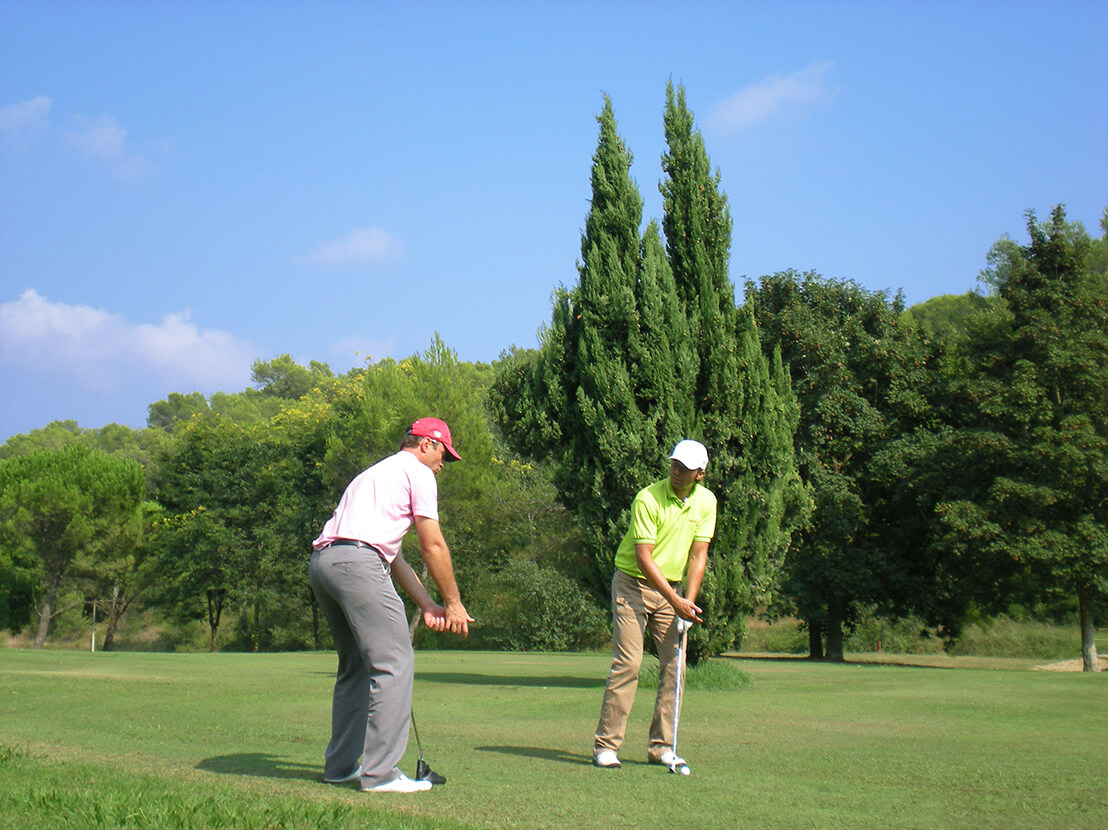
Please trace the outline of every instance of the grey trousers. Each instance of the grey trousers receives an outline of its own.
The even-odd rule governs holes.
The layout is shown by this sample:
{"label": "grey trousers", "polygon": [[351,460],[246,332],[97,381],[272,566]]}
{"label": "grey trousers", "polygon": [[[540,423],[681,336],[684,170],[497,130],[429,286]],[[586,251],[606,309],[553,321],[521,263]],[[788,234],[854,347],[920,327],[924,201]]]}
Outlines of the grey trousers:
{"label": "grey trousers", "polygon": [[324,778],[339,778],[352,772],[361,756],[363,786],[372,786],[392,780],[400,774],[398,768],[407,748],[414,674],[414,654],[410,643],[405,609],[391,578],[388,566],[375,550],[348,545],[336,545],[311,555],[308,580],[328,621],[338,655],[338,666],[332,704],[332,733],[325,752]]}

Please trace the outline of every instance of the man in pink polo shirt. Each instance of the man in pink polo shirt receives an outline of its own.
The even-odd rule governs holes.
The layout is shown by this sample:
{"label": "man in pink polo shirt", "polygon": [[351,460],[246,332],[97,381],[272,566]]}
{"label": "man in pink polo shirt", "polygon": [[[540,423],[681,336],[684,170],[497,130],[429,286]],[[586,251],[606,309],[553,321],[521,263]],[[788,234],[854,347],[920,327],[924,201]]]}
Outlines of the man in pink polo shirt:
{"label": "man in pink polo shirt", "polygon": [[[436,476],[446,461],[460,460],[446,423],[436,418],[421,418],[410,425],[399,451],[362,472],[349,483],[335,511],[314,543],[308,571],[312,589],[330,625],[339,660],[332,705],[332,734],[325,753],[324,780],[332,784],[359,780],[364,791],[409,793],[431,789],[431,781],[410,779],[397,768],[407,748],[414,674],[414,658],[404,606],[394,582],[418,605],[429,628],[467,636],[471,619],[461,601],[449,551],[439,526]],[[401,541],[414,522],[426,569],[441,593],[443,606],[435,602],[400,553]]]}

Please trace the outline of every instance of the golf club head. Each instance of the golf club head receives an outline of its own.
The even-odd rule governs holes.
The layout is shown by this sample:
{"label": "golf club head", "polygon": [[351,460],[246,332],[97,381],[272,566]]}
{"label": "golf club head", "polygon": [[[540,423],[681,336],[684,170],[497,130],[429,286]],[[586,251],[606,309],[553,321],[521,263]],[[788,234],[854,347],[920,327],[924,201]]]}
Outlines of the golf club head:
{"label": "golf club head", "polygon": [[416,776],[416,780],[425,780],[429,781],[434,785],[441,785],[446,783],[446,778],[432,770],[422,757],[417,761]]}
{"label": "golf club head", "polygon": [[674,763],[669,766],[669,771],[675,774],[679,774],[683,776],[689,776],[691,773],[690,769],[687,764],[682,763],[678,764]]}

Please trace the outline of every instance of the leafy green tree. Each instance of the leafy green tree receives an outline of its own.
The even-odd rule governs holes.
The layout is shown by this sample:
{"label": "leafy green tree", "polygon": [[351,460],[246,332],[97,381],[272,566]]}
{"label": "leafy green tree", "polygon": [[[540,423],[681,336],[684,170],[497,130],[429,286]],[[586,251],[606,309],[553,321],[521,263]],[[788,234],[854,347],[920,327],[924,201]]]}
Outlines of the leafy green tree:
{"label": "leafy green tree", "polygon": [[602,646],[609,636],[607,616],[586,594],[578,584],[557,569],[526,559],[515,559],[488,577],[485,595],[495,600],[481,614],[482,625],[476,631],[475,643],[478,647],[522,651],[575,651]]}
{"label": "leafy green tree", "polygon": [[264,395],[293,400],[298,400],[320,383],[331,380],[334,376],[327,364],[311,360],[307,368],[297,364],[290,355],[284,354],[271,361],[255,360],[252,369],[252,380]]}
{"label": "leafy green tree", "polygon": [[210,411],[207,400],[200,392],[195,391],[186,395],[175,392],[170,393],[165,400],[152,403],[147,407],[147,425],[152,428],[159,429],[169,432],[179,423],[186,421],[195,415],[203,415]]}
{"label": "leafy green tree", "polygon": [[320,466],[324,451],[324,411],[316,403],[294,403],[263,424],[242,425],[216,414],[191,420],[178,430],[176,448],[163,464],[158,496],[173,518],[171,525],[177,539],[167,545],[181,565],[175,600],[185,608],[205,597],[213,649],[227,601],[238,603],[238,646],[254,650],[276,647],[280,638],[288,645],[303,647],[309,644],[306,621],[297,635],[294,620],[305,619],[311,608],[304,572],[305,551],[317,531],[325,493]]}
{"label": "leafy green tree", "polygon": [[903,325],[901,297],[890,302],[882,292],[867,292],[855,284],[787,271],[747,285],[747,297],[757,319],[765,348],[776,348],[789,369],[801,409],[796,441],[802,476],[811,489],[815,507],[787,561],[784,591],[809,631],[811,656],[842,660],[843,631],[854,622],[861,604],[882,600],[888,589],[883,581],[894,568],[897,552],[883,543],[884,530],[870,521],[873,507],[882,494],[873,484],[872,460],[882,446],[925,420],[930,409],[925,393],[929,366],[935,361],[912,325]]}
{"label": "leafy green tree", "polygon": [[0,447],[0,459],[29,454],[35,450],[56,450],[69,444],[80,443],[85,430],[80,428],[77,421],[71,419],[62,421],[52,421],[42,428],[8,438]]}
{"label": "leafy green tree", "polygon": [[1081,225],[1067,222],[1060,204],[1042,224],[1028,211],[1029,245],[1001,240],[990,255],[991,271],[985,275],[1007,307],[972,334],[963,356],[966,376],[956,388],[960,406],[956,414],[960,429],[952,434],[950,442],[958,451],[962,498],[948,498],[935,506],[946,548],[954,553],[969,545],[985,552],[1002,572],[1027,572],[1044,591],[1070,590],[1078,602],[1085,670],[1099,670],[1095,644],[1094,609],[1108,593],[1105,575],[1108,571],[1108,273],[1092,269],[1094,247]]}
{"label": "leafy green tree", "polygon": [[42,602],[34,648],[43,648],[63,580],[73,569],[92,569],[98,557],[105,558],[131,544],[141,525],[140,507],[145,487],[143,474],[137,463],[78,445],[67,445],[57,450],[38,450],[0,462],[0,533],[8,549],[33,553],[41,564]]}
{"label": "leafy green tree", "polygon": [[6,546],[0,548],[0,629],[18,633],[31,621],[35,606],[35,590],[38,584],[36,560],[32,552],[17,548],[10,548]]}
{"label": "leafy green tree", "polygon": [[147,496],[153,498],[152,490],[158,460],[171,437],[160,429],[134,429],[114,422],[97,429],[81,428],[75,420],[53,421],[43,428],[33,430],[26,434],[13,436],[0,447],[0,459],[24,455],[39,449],[55,450],[68,445],[79,445],[103,451],[115,457],[131,459],[140,465],[147,475],[148,485]]}
{"label": "leafy green tree", "polygon": [[164,512],[158,504],[145,500],[140,508],[140,531],[119,547],[111,557],[105,557],[89,569],[81,581],[86,585],[89,596],[93,597],[98,611],[102,613],[105,627],[100,650],[109,651],[113,649],[117,630],[124,614],[141,600],[150,588],[155,585],[160,576],[155,546],[150,545],[150,536],[159,525]]}
{"label": "leafy green tree", "polygon": [[221,519],[199,506],[192,511],[169,515],[164,520],[162,559],[170,582],[162,587],[162,597],[178,617],[187,619],[195,614],[194,609],[202,601],[209,628],[209,651],[217,651],[218,636],[226,603],[238,586],[237,577],[239,570],[237,556],[245,544],[240,536]]}
{"label": "leafy green tree", "polygon": [[1088,270],[1094,274],[1108,274],[1108,208],[1105,209],[1099,224],[1102,231],[1101,237],[1090,240],[1089,245]]}
{"label": "leafy green tree", "polygon": [[962,295],[941,295],[910,307],[905,313],[921,326],[943,340],[949,340],[965,336],[973,322],[995,302],[997,298],[974,292],[968,292]]}

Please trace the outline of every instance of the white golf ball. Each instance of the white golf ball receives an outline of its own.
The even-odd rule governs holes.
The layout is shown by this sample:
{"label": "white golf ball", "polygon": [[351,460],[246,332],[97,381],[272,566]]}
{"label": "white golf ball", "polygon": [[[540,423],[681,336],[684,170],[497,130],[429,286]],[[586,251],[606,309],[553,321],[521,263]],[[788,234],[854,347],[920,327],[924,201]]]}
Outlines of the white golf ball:
{"label": "white golf ball", "polygon": [[681,775],[686,776],[690,775],[690,768],[686,765],[680,765],[677,770]]}

